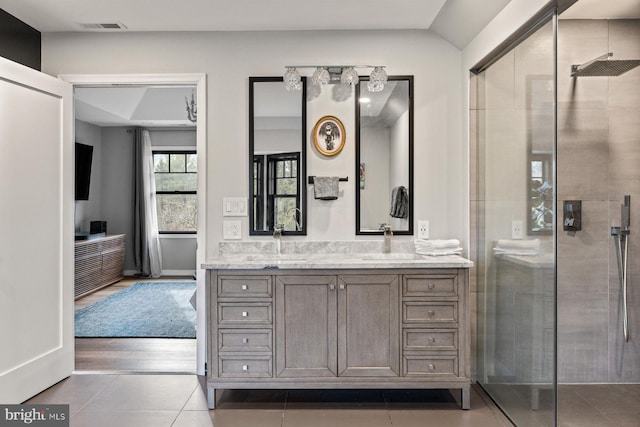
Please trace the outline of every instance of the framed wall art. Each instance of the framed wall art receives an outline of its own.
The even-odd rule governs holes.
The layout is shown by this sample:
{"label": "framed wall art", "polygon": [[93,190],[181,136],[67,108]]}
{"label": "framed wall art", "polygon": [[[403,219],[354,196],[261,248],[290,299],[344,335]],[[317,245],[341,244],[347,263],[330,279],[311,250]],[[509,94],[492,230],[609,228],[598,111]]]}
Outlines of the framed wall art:
{"label": "framed wall art", "polygon": [[326,156],[335,156],[343,149],[346,138],[345,129],[341,121],[337,118],[333,116],[324,116],[318,120],[313,130],[313,141],[316,149],[322,154]]}

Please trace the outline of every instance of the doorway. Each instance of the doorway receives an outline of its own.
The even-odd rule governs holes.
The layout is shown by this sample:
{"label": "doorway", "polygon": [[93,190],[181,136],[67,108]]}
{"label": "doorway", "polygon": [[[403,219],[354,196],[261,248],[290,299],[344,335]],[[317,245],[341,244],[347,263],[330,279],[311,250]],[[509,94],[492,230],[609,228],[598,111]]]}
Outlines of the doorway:
{"label": "doorway", "polygon": [[[206,125],[204,120],[196,118],[192,130],[195,134],[195,150],[197,154],[197,189],[196,193],[198,212],[194,234],[181,236],[174,234],[171,239],[183,247],[188,240],[192,241],[195,258],[190,269],[163,269],[163,276],[156,280],[167,281],[196,280],[196,340],[160,338],[107,338],[89,341],[76,340],[76,370],[146,372],[184,372],[204,374],[205,347],[204,336],[204,273],[197,267],[204,261],[204,227],[206,215],[205,193]],[[74,91],[90,88],[134,88],[139,92],[152,88],[166,89],[187,88],[195,99],[203,101],[206,97],[205,76],[200,74],[180,75],[63,75],[58,77],[74,85]],[[149,281],[145,278],[134,277],[129,263],[125,269],[125,278],[113,285],[106,287],[87,297],[76,301],[76,310],[99,298],[108,296],[138,283]],[[130,124],[161,132],[159,127],[143,122]],[[206,102],[200,102],[198,106],[198,116],[206,117]],[[174,363],[158,363],[172,353]],[[142,117],[139,110],[132,110],[130,115],[133,119]],[[181,123],[170,123],[170,129],[179,130]],[[133,363],[115,364],[110,362],[117,360],[126,362],[127,357]],[[184,107],[185,100],[181,100],[179,108],[185,118]],[[91,354],[95,357],[87,363],[83,357]],[[162,101],[155,101],[156,106],[162,105]],[[164,149],[177,149],[164,145]],[[160,115],[160,120],[170,120]],[[103,177],[109,172],[103,171]]]}

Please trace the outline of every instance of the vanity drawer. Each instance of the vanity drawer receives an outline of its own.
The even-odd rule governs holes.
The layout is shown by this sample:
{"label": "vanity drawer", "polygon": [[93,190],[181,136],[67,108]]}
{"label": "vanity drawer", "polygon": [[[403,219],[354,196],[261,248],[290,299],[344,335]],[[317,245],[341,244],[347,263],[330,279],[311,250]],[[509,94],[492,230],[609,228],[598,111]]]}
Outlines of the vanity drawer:
{"label": "vanity drawer", "polygon": [[444,297],[454,297],[458,295],[457,275],[406,275],[403,281],[403,296],[408,297],[440,296]]}
{"label": "vanity drawer", "polygon": [[420,323],[424,324],[435,323],[457,323],[458,319],[458,303],[454,301],[435,302],[427,301],[405,301],[403,304],[403,323]]}
{"label": "vanity drawer", "polygon": [[218,346],[220,352],[272,352],[272,333],[271,329],[220,329],[218,332]]}
{"label": "vanity drawer", "polygon": [[272,357],[263,355],[257,356],[231,356],[221,355],[219,358],[219,377],[226,377],[245,378],[254,377],[272,377]]}
{"label": "vanity drawer", "polygon": [[458,359],[457,355],[404,355],[403,372],[403,376],[458,376]]}
{"label": "vanity drawer", "polygon": [[454,351],[458,349],[458,329],[409,329],[407,328],[403,330],[403,347],[405,351],[409,351],[416,350],[420,351],[431,350],[450,350]]}
{"label": "vanity drawer", "polygon": [[237,276],[229,277],[222,276],[218,278],[218,296],[222,298],[229,297],[263,297],[272,298],[272,284],[271,277],[267,276]]}
{"label": "vanity drawer", "polygon": [[247,327],[272,326],[272,305],[270,302],[260,303],[241,303],[223,302],[218,304],[218,327],[230,327],[234,326],[241,327]]}

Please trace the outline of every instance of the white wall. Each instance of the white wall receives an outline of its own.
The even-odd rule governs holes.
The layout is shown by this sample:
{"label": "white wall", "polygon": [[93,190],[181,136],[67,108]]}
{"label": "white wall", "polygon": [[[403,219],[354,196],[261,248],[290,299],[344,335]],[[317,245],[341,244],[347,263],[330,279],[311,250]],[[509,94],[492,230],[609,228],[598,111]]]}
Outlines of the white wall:
{"label": "white wall", "polygon": [[102,144],[101,129],[94,125],[77,120],[75,122],[75,141],[87,145],[94,146],[93,153],[89,197],[89,201],[75,201],[75,232],[89,232],[90,228],[90,221],[99,219],[102,205],[101,202],[102,172],[101,159]]}
{"label": "white wall", "polygon": [[391,190],[389,173],[390,161],[390,143],[389,128],[378,126],[374,127],[361,127],[361,140],[363,144],[360,153],[361,162],[365,163],[365,188],[360,190],[360,204],[361,228],[369,230],[379,230],[380,224],[389,222],[390,198]]}
{"label": "white wall", "polygon": [[[467,204],[466,146],[462,143],[462,85],[459,72],[462,63],[460,52],[438,36],[426,31],[304,31],[306,32],[160,33],[46,33],[42,35],[42,70],[48,74],[163,73],[207,73],[208,91],[208,160],[206,257],[216,255],[222,235],[222,197],[227,196],[248,196],[248,76],[282,76],[285,64],[347,64],[360,63],[385,64],[390,75],[415,75],[415,163],[421,167],[415,169],[415,219],[430,219],[432,238],[463,238],[468,218],[464,208]],[[356,184],[353,103],[345,104],[326,112],[340,116],[347,129],[347,145],[341,154],[331,159],[321,159],[308,149],[308,174],[313,175],[332,175],[349,176],[349,182],[340,184],[344,194],[334,202],[315,201],[310,196],[308,221],[310,229],[306,240],[355,240],[355,188]],[[310,107],[307,124],[312,127],[321,112]],[[248,219],[243,217],[243,239],[261,239],[248,236]]]}
{"label": "white wall", "polygon": [[[405,159],[409,158],[409,111],[405,111],[396,121],[392,126],[390,130],[390,189],[400,186],[404,186],[409,192],[414,191],[414,188],[410,188],[408,180],[409,173],[405,163]],[[408,219],[398,218],[390,218],[392,230],[408,230]],[[420,168],[420,162],[417,162],[415,167]],[[414,184],[415,187],[420,188]]]}

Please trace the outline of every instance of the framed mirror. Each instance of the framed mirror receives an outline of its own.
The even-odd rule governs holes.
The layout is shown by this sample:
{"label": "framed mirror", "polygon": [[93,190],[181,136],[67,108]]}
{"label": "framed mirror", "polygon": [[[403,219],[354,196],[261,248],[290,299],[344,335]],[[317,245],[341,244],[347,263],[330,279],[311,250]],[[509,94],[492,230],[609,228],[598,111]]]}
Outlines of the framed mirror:
{"label": "framed mirror", "polygon": [[394,235],[413,235],[413,76],[389,76],[388,81],[383,90],[379,92],[369,92],[367,88],[367,77],[362,77],[360,83],[356,87],[356,177],[360,176],[356,181],[356,235],[383,234],[383,225],[390,225]]}
{"label": "framed mirror", "polygon": [[249,77],[249,181],[250,185],[249,210],[250,235],[271,235],[276,224],[282,224],[284,228],[283,234],[294,235],[306,235],[306,93],[306,84],[303,80],[302,90],[298,92],[287,92],[282,77]]}

